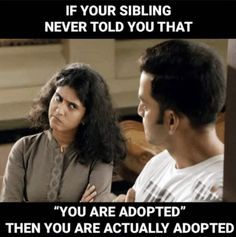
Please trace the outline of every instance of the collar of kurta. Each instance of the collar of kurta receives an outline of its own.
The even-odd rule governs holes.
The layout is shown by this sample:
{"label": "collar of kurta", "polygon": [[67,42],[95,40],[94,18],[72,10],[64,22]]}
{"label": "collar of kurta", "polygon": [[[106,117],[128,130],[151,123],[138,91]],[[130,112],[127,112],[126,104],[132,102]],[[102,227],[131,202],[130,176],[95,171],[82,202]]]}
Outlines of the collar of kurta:
{"label": "collar of kurta", "polygon": [[[44,131],[44,132],[49,140],[49,145],[58,152],[62,152],[61,147],[53,136],[52,131],[52,129],[51,129]],[[71,144],[65,149],[63,151],[64,154],[68,154],[69,155],[73,153],[78,153],[78,149],[75,146],[73,142],[72,144]]]}

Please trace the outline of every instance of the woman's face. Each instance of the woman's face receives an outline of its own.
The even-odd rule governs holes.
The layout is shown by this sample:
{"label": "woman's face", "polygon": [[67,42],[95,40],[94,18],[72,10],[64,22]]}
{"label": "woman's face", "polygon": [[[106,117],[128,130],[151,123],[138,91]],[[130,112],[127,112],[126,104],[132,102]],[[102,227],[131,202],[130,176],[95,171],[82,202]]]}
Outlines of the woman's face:
{"label": "woman's face", "polygon": [[48,114],[49,114],[49,120],[50,126],[54,131],[66,133],[71,133],[75,134],[76,131],[79,125],[84,117],[86,109],[81,102],[77,96],[74,89],[69,87],[70,86],[63,86],[57,88],[50,102]]}

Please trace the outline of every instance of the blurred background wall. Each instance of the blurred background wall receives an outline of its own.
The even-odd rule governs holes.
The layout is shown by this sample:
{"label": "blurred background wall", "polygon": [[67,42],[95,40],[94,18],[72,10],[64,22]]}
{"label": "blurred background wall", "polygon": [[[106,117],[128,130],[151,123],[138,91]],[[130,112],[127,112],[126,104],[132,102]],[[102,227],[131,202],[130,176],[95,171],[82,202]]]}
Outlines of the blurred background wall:
{"label": "blurred background wall", "polygon": [[[28,112],[33,99],[43,84],[58,70],[66,64],[73,62],[81,62],[88,63],[102,75],[106,80],[109,86],[113,99],[115,107],[121,110],[123,114],[131,114],[136,113],[135,108],[138,102],[137,97],[137,93],[139,74],[137,60],[140,55],[146,48],[158,43],[163,40],[132,40],[96,39],[80,40],[76,39],[56,40],[31,40],[23,39],[19,40],[3,39],[0,42],[0,130],[12,129],[26,126],[25,118]],[[227,40],[215,39],[209,39],[199,40],[196,41],[202,41],[217,49],[226,61],[227,47]]]}

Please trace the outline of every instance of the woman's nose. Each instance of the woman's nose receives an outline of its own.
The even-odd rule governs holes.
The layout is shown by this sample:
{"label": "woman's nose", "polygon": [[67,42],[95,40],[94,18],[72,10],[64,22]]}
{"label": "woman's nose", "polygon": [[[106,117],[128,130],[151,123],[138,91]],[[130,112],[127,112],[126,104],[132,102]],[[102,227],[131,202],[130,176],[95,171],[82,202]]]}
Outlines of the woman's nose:
{"label": "woman's nose", "polygon": [[57,105],[56,112],[57,115],[65,115],[65,109],[63,105],[64,104],[59,104],[61,105]]}

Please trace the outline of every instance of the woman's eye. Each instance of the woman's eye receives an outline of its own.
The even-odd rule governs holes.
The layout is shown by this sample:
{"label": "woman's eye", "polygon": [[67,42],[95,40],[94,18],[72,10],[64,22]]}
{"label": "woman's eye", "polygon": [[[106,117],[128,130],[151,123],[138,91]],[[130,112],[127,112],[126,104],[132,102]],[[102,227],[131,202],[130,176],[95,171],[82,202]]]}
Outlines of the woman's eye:
{"label": "woman's eye", "polygon": [[69,108],[73,110],[77,108],[77,106],[76,105],[71,103],[70,105],[69,103]]}
{"label": "woman's eye", "polygon": [[61,102],[61,97],[59,95],[55,95],[55,101],[60,102]]}

